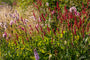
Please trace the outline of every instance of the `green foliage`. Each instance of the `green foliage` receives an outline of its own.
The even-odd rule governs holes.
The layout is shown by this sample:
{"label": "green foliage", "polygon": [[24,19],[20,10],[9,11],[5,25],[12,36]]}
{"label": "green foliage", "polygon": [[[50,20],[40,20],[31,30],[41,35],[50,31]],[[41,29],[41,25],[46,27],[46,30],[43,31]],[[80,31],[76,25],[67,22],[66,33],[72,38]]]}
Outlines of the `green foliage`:
{"label": "green foliage", "polygon": [[0,2],[4,2],[10,4],[8,5],[12,5],[15,0],[0,0]]}

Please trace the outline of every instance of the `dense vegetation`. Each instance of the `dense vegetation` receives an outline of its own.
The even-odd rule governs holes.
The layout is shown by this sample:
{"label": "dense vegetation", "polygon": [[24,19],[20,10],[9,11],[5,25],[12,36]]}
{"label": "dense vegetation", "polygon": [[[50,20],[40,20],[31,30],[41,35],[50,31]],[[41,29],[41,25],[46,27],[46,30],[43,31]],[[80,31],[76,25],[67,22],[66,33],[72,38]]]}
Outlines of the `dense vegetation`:
{"label": "dense vegetation", "polygon": [[[19,6],[23,9],[26,9],[29,5],[30,4],[31,6],[32,4],[35,9],[34,11],[33,9],[33,17],[36,22],[36,25],[34,26],[30,24],[32,23],[28,23],[29,21],[21,16],[19,16],[19,12],[18,14],[16,10],[15,13],[9,16],[14,20],[9,21],[11,22],[9,23],[0,22],[0,56],[5,60],[35,60],[33,59],[40,60],[80,60],[85,59],[83,60],[88,60],[90,56],[89,50],[90,40],[90,17],[89,0],[69,0],[36,0],[38,1],[30,0],[16,0],[18,1],[10,0],[0,0],[4,2],[5,2],[9,4],[13,7],[14,6]],[[39,12],[38,17],[35,14],[35,10]]]}

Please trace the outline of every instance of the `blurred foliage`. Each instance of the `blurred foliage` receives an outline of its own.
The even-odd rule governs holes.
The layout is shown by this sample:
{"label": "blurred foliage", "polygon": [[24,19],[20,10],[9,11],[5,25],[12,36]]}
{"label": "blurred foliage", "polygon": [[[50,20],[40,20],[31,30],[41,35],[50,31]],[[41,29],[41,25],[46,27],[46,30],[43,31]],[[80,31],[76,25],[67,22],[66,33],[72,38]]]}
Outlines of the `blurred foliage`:
{"label": "blurred foliage", "polygon": [[15,0],[0,0],[1,3],[7,3],[12,6],[12,5]]}

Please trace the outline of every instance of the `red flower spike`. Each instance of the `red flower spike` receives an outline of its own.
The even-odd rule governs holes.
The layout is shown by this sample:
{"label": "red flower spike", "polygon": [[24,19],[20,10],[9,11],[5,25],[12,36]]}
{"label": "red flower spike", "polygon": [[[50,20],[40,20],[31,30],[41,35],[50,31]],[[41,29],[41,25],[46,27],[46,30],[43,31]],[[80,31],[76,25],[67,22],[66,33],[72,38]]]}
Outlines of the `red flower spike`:
{"label": "red flower spike", "polygon": [[71,42],[72,47],[73,45],[73,43]]}
{"label": "red flower spike", "polygon": [[33,30],[33,28],[31,27],[32,32]]}
{"label": "red flower spike", "polygon": [[67,11],[66,6],[64,8],[66,14],[68,10]]}
{"label": "red flower spike", "polygon": [[83,14],[86,14],[86,9],[85,7],[82,11]]}
{"label": "red flower spike", "polygon": [[36,29],[39,34],[39,31],[37,27],[35,26]]}
{"label": "red flower spike", "polygon": [[43,14],[42,12],[42,17],[45,22],[45,19]]}
{"label": "red flower spike", "polygon": [[60,33],[59,30],[59,28],[57,28],[58,33]]}
{"label": "red flower spike", "polygon": [[81,28],[82,23],[81,18],[78,19],[80,19],[79,21],[79,25]]}
{"label": "red flower spike", "polygon": [[71,22],[71,30],[73,33],[73,27]]}
{"label": "red flower spike", "polygon": [[44,40],[43,34],[41,34],[42,40]]}
{"label": "red flower spike", "polygon": [[87,32],[89,32],[90,23],[88,23],[87,26]]}
{"label": "red flower spike", "polygon": [[50,34],[50,30],[47,24],[47,30]]}
{"label": "red flower spike", "polygon": [[83,3],[82,4],[82,9],[85,7]]}
{"label": "red flower spike", "polygon": [[16,38],[18,42],[18,35],[16,33]]}
{"label": "red flower spike", "polygon": [[70,24],[68,19],[67,23],[68,21],[68,28],[70,31]]}
{"label": "red flower spike", "polygon": [[49,8],[50,13],[51,11],[50,6]]}
{"label": "red flower spike", "polygon": [[45,17],[46,18],[48,14],[46,12]]}
{"label": "red flower spike", "polygon": [[84,24],[84,19],[85,19],[83,16],[83,22]]}
{"label": "red flower spike", "polygon": [[76,27],[74,25],[74,35],[76,35]]}
{"label": "red flower spike", "polygon": [[40,6],[42,6],[42,1],[38,2],[40,3]]}
{"label": "red flower spike", "polygon": [[31,25],[28,26],[31,27]]}
{"label": "red flower spike", "polygon": [[62,30],[62,35],[63,33],[63,28]]}
{"label": "red flower spike", "polygon": [[28,37],[26,37],[26,40],[29,41]]}
{"label": "red flower spike", "polygon": [[46,33],[44,32],[43,31],[44,35],[44,37]]}
{"label": "red flower spike", "polygon": [[37,5],[36,6],[34,2],[33,4],[35,8],[36,7],[38,10],[39,11],[40,11]]}
{"label": "red flower spike", "polygon": [[84,26],[83,24],[82,32],[82,36],[84,39]]}
{"label": "red flower spike", "polygon": [[23,18],[21,16],[21,20],[23,23]]}
{"label": "red flower spike", "polygon": [[36,16],[33,10],[33,15],[36,21]]}
{"label": "red flower spike", "polygon": [[54,28],[53,31],[54,35],[56,35]]}
{"label": "red flower spike", "polygon": [[25,34],[27,31],[25,27],[25,29]]}
{"label": "red flower spike", "polygon": [[33,30],[33,29],[31,25],[28,26],[31,28],[32,32]]}
{"label": "red flower spike", "polygon": [[57,4],[57,11],[59,8],[59,3],[57,1],[56,6]]}
{"label": "red flower spike", "polygon": [[89,2],[87,2],[87,9],[89,5]]}
{"label": "red flower spike", "polygon": [[53,36],[51,39],[51,43],[53,43]]}
{"label": "red flower spike", "polygon": [[25,45],[23,38],[22,39],[22,43]]}
{"label": "red flower spike", "polygon": [[17,45],[16,41],[14,41],[15,45]]}
{"label": "red flower spike", "polygon": [[43,26],[40,26],[41,32],[43,32],[42,27]]}
{"label": "red flower spike", "polygon": [[33,34],[31,32],[28,33]]}
{"label": "red flower spike", "polygon": [[74,19],[74,23],[77,27],[77,21],[75,16]]}

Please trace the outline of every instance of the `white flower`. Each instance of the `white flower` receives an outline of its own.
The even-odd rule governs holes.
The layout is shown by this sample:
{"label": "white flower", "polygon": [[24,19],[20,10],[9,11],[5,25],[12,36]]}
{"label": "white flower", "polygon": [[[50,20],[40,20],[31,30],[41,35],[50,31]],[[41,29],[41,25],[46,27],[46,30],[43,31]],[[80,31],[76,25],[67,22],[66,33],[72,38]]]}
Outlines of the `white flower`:
{"label": "white flower", "polygon": [[35,22],[36,18],[33,16],[32,16],[28,18],[33,18]]}
{"label": "white flower", "polygon": [[7,37],[7,33],[5,32],[4,31],[3,37],[7,38],[5,37]]}
{"label": "white flower", "polygon": [[4,25],[5,31],[7,27],[7,23],[5,21]]}
{"label": "white flower", "polygon": [[0,26],[3,27],[3,23],[4,22],[0,23]]}
{"label": "white flower", "polygon": [[41,18],[39,16],[38,22],[41,22]]}
{"label": "white flower", "polygon": [[2,23],[0,21],[0,26],[2,26]]}

